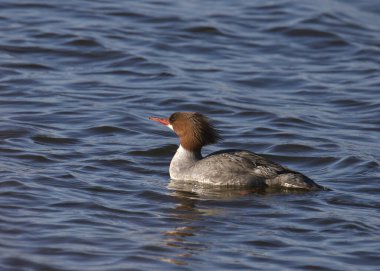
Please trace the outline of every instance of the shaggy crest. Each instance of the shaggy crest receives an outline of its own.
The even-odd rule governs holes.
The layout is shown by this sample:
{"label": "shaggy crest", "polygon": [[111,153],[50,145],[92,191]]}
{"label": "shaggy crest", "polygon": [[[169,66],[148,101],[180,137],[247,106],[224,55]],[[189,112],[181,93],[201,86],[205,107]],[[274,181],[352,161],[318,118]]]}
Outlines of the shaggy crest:
{"label": "shaggy crest", "polygon": [[217,129],[213,125],[207,117],[199,113],[195,112],[177,112],[172,114],[169,118],[169,122],[173,127],[173,128],[176,133],[180,138],[180,143],[182,147],[190,151],[198,151],[203,147],[201,146],[212,144],[218,142],[221,138]]}

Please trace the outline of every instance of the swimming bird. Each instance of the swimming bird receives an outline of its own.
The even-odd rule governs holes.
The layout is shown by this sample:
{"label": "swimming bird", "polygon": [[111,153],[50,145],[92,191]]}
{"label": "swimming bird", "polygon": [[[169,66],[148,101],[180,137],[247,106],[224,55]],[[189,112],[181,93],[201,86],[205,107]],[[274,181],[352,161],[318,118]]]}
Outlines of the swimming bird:
{"label": "swimming bird", "polygon": [[255,153],[245,150],[224,150],[212,153],[205,157],[202,156],[201,151],[203,146],[218,142],[221,138],[219,132],[205,115],[195,112],[175,112],[167,118],[149,117],[149,119],[162,124],[174,131],[179,138],[179,147],[171,161],[169,171],[171,180],[196,183],[213,186],[231,188],[286,188],[310,190],[324,190],[324,188],[306,176],[298,172],[282,166],[281,165]]}

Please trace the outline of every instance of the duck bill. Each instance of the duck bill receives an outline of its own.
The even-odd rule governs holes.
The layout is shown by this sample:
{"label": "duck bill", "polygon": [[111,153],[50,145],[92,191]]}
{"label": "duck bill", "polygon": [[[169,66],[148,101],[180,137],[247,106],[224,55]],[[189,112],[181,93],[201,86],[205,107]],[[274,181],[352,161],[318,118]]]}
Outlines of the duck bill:
{"label": "duck bill", "polygon": [[169,125],[169,121],[168,118],[161,118],[153,117],[149,117],[149,119],[157,122],[162,124],[166,126]]}

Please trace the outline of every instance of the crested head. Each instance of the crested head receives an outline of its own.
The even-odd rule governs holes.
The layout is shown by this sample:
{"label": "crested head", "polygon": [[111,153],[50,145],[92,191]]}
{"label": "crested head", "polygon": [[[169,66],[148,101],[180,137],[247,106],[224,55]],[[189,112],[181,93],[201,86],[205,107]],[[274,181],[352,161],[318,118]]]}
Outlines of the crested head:
{"label": "crested head", "polygon": [[190,151],[199,151],[205,145],[212,144],[218,142],[221,138],[217,129],[213,125],[207,117],[199,113],[195,112],[175,112],[168,118],[169,124],[174,131],[179,137],[181,146],[186,149]]}

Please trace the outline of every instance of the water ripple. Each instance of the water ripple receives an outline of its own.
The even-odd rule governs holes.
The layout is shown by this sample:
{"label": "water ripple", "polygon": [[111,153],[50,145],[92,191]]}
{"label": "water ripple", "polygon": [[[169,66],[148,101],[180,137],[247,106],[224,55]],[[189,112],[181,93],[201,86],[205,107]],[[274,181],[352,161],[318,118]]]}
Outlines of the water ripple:
{"label": "water ripple", "polygon": [[[129,1],[127,5],[114,1],[4,1],[0,3],[0,30],[3,35],[0,44],[0,188],[0,270],[232,270],[374,270],[378,266],[379,200],[380,157],[378,153],[380,123],[379,78],[380,48],[378,16],[380,12],[377,2],[371,0],[351,2],[335,1],[217,1]],[[248,149],[301,172],[331,189],[322,193],[310,193],[288,190],[221,190],[169,180],[168,166],[179,142],[174,132],[148,120],[148,116],[166,117],[177,111],[200,111],[211,117],[222,133],[224,140],[203,150],[204,155],[225,148]]]}

